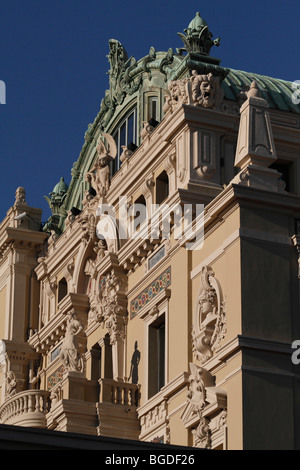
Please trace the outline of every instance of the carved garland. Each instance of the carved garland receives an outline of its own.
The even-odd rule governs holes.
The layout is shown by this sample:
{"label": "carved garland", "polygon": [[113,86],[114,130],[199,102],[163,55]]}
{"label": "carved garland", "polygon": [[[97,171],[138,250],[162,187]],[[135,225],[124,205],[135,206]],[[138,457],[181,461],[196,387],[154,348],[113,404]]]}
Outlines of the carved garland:
{"label": "carved garland", "polygon": [[90,303],[89,322],[90,323],[94,321],[102,324],[107,327],[110,337],[111,344],[113,344],[119,339],[125,339],[125,327],[128,321],[126,308],[127,302],[124,293],[123,279],[112,270],[109,274],[105,276],[105,280],[99,278],[99,288],[101,282],[101,289],[91,297]]}

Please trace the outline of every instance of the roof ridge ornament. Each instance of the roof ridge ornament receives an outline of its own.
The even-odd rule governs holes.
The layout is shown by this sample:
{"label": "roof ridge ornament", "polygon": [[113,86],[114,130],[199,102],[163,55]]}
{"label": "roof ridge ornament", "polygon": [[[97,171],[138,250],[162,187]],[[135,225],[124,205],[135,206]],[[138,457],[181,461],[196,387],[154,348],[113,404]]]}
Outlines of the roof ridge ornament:
{"label": "roof ridge ornament", "polygon": [[195,17],[189,24],[188,28],[184,29],[185,35],[182,33],[177,33],[182,40],[185,47],[176,50],[180,53],[184,52],[193,53],[198,53],[204,56],[210,56],[210,50],[214,45],[219,46],[220,44],[220,38],[212,40],[213,34],[209,30],[206,21],[201,17],[199,12],[197,12]]}
{"label": "roof ridge ornament", "polygon": [[109,91],[110,95],[109,98],[112,105],[122,104],[127,93],[130,94],[134,93],[139,88],[141,81],[141,76],[135,82],[131,77],[131,73],[137,66],[137,60],[133,57],[129,57],[124,47],[118,40],[110,39],[109,44],[110,51],[107,57],[110,63],[109,78],[110,89]]}

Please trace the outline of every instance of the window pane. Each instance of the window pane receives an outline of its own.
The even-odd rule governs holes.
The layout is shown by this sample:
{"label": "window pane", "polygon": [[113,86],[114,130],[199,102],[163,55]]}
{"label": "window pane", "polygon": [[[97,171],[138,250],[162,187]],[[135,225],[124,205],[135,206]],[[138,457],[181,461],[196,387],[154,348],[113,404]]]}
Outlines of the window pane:
{"label": "window pane", "polygon": [[122,145],[126,145],[126,120],[122,125],[120,129],[120,153],[121,151],[121,147]]}
{"label": "window pane", "polygon": [[165,326],[163,323],[158,329],[158,358],[159,362],[158,367],[158,392],[165,384]]}
{"label": "window pane", "polygon": [[134,140],[134,113],[133,113],[129,116],[128,120],[128,124],[127,141],[127,145],[132,142],[135,143]]}
{"label": "window pane", "polygon": [[158,121],[158,97],[153,96],[149,98],[148,105],[148,118],[149,120],[153,118],[154,119]]}
{"label": "window pane", "polygon": [[115,129],[113,134],[112,134],[117,145],[118,153],[117,157],[114,162],[110,164],[111,176],[120,168],[120,162],[119,158],[123,150],[122,150],[121,146],[126,146],[132,142],[136,145],[136,108],[133,109],[135,110],[131,110],[121,123],[119,127]]}
{"label": "window pane", "polygon": [[148,361],[148,398],[150,398],[154,395],[159,392],[161,388],[165,385],[165,320],[163,315],[153,324],[149,326],[149,338]]}

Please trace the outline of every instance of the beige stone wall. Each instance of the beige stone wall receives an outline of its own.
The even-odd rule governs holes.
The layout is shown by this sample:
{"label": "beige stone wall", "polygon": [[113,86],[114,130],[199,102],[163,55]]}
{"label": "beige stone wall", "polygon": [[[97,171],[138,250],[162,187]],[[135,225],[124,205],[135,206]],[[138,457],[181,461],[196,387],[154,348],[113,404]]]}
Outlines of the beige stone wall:
{"label": "beige stone wall", "polygon": [[5,285],[0,292],[0,338],[4,338],[5,336],[5,322],[6,304],[6,291],[7,287]]}

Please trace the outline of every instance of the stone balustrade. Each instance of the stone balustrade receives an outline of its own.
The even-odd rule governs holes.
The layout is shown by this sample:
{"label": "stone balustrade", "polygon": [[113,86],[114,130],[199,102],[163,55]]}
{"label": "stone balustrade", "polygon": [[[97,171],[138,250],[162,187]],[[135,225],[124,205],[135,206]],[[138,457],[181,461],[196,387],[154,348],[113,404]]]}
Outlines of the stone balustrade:
{"label": "stone balustrade", "polygon": [[46,418],[45,416],[49,408],[49,392],[44,390],[27,390],[10,397],[0,408],[0,423],[5,424],[16,425],[28,427],[42,428],[46,428]]}
{"label": "stone balustrade", "polygon": [[119,405],[134,406],[138,407],[140,398],[139,385],[134,384],[126,382],[118,382],[112,379],[99,379],[100,389],[100,403],[105,403],[106,402]]}

